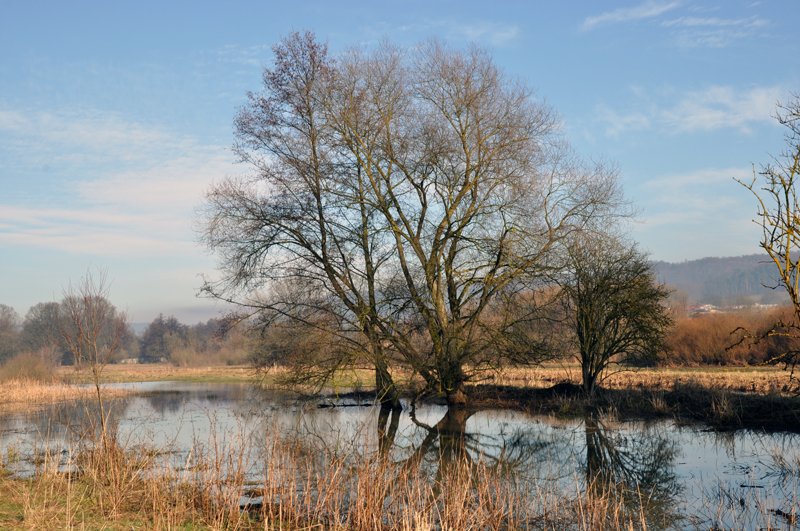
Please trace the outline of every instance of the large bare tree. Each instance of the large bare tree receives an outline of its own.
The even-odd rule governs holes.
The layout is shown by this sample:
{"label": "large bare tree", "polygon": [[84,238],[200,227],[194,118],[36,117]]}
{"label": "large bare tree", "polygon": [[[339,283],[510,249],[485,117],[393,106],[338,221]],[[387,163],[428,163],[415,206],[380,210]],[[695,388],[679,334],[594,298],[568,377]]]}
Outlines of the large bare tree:
{"label": "large bare tree", "polygon": [[338,323],[339,346],[323,358],[302,364],[310,379],[322,383],[343,366],[367,358],[376,368],[376,382],[383,401],[397,406],[398,395],[386,365],[376,325],[378,297],[376,283],[377,271],[392,252],[375,244],[381,233],[367,202],[358,200],[360,167],[343,155],[327,119],[326,94],[336,70],[325,45],[319,44],[309,32],[302,35],[295,33],[274,47],[275,67],[264,71],[262,93],[248,93],[249,102],[239,110],[235,120],[236,138],[234,152],[255,170],[251,177],[226,179],[208,192],[201,238],[221,256],[224,275],[219,282],[205,284],[206,292],[256,311],[265,326],[282,319],[297,322],[300,330],[317,327],[327,330],[331,318]]}
{"label": "large bare tree", "polygon": [[[510,284],[545,278],[558,264],[561,245],[578,232],[595,229],[619,214],[623,200],[614,165],[581,163],[561,136],[559,116],[521,81],[498,68],[487,51],[476,46],[457,51],[434,39],[409,50],[383,42],[372,50],[349,48],[334,61],[310,33],[291,35],[275,47],[275,68],[264,72],[264,92],[252,95],[237,116],[235,152],[256,171],[250,177],[226,179],[208,192],[201,239],[221,257],[223,277],[205,289],[215,296],[284,316],[308,315],[308,311],[334,313],[348,345],[339,360],[368,359],[375,365],[379,388],[384,396],[395,396],[388,367],[400,362],[425,379],[426,390],[443,393],[451,405],[465,403],[464,384],[496,362],[490,328],[484,322],[489,309]],[[310,289],[300,297],[276,297],[278,283],[302,280]]]}

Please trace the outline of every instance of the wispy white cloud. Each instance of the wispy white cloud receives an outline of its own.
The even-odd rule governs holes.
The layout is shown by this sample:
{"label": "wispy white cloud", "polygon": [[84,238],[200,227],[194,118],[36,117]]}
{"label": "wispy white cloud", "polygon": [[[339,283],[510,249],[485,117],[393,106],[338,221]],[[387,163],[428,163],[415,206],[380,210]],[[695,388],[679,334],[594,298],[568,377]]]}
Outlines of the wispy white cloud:
{"label": "wispy white cloud", "polygon": [[192,220],[191,209],[179,209],[156,212],[127,211],[93,205],[77,204],[70,208],[21,208],[11,204],[0,204],[0,245],[14,245],[57,249],[62,251],[99,256],[185,256],[197,252],[190,229]]}
{"label": "wispy white cloud", "polygon": [[113,212],[106,209],[93,208],[82,210],[76,208],[70,209],[22,208],[11,205],[0,205],[0,244],[40,247],[96,256],[134,255],[138,256],[151,255],[163,256],[191,252],[192,243],[180,235],[185,231],[181,222],[168,215],[137,214]]}
{"label": "wispy white cloud", "polygon": [[598,120],[605,123],[605,136],[616,138],[625,132],[646,130],[656,126],[670,133],[709,131],[723,129],[736,129],[745,134],[752,134],[752,127],[758,123],[772,123],[776,102],[786,98],[786,90],[783,86],[765,87],[758,87],[747,90],[740,90],[726,86],[713,86],[704,90],[681,93],[674,103],[658,105],[649,100],[646,94],[637,95],[645,102],[638,106],[634,105],[635,110],[625,113],[610,108],[604,104],[596,105],[595,112]]}
{"label": "wispy white cloud", "polygon": [[0,242],[7,246],[15,245],[40,247],[80,254],[92,255],[101,257],[124,256],[186,256],[195,252],[189,244],[170,245],[155,245],[155,241],[150,238],[111,232],[100,232],[72,231],[68,233],[51,234],[41,231],[28,230],[4,234],[0,233]]}
{"label": "wispy white cloud", "polygon": [[714,17],[710,18],[688,17],[680,17],[680,18],[662,22],[661,26],[670,27],[674,26],[695,27],[729,27],[734,26],[757,27],[768,25],[768,21],[755,17],[751,17],[744,19],[723,19]]}
{"label": "wispy white cloud", "polygon": [[637,6],[628,8],[621,8],[584,19],[580,29],[584,31],[588,31],[601,26],[617,23],[624,22],[641,20],[656,17],[679,6],[679,2],[672,2],[666,3],[649,0]]}
{"label": "wispy white cloud", "polygon": [[599,120],[606,122],[607,126],[605,132],[606,136],[618,138],[621,133],[629,131],[636,131],[649,129],[651,122],[651,118],[640,112],[636,112],[622,115],[605,105],[598,105],[595,110]]}
{"label": "wispy white cloud", "polygon": [[18,131],[24,128],[26,121],[24,114],[18,111],[4,110],[0,109],[0,130],[13,131]]}
{"label": "wispy white cloud", "polygon": [[693,5],[686,8],[692,12],[698,12],[705,13],[717,11],[720,9],[720,6],[707,6]]}
{"label": "wispy white cloud", "polygon": [[452,38],[460,40],[477,41],[484,41],[497,46],[506,44],[516,38],[520,31],[518,26],[486,21],[476,24],[445,23],[448,35]]}
{"label": "wispy white cloud", "polygon": [[724,128],[734,128],[746,133],[752,132],[751,125],[756,122],[771,122],[776,102],[784,96],[785,90],[781,87],[760,87],[742,92],[729,87],[714,86],[702,91],[687,93],[673,108],[661,112],[660,119],[675,131],[685,131],[689,132],[714,130]]}
{"label": "wispy white cloud", "polygon": [[[195,245],[191,228],[195,207],[200,203],[204,187],[232,170],[230,154],[223,147],[201,145],[193,138],[174,134],[162,128],[129,122],[117,115],[94,111],[58,113],[0,110],[0,167],[21,193],[5,195],[0,206],[0,244],[54,248],[65,251],[98,255],[179,255],[189,253]],[[44,160],[59,160],[58,169],[70,176],[69,186],[55,191],[41,185],[34,194],[25,188],[31,164],[25,155],[45,153]],[[14,205],[14,197],[35,197],[35,202],[28,200]],[[14,145],[2,141],[14,138]]]}
{"label": "wispy white cloud", "polygon": [[755,16],[745,18],[729,19],[714,17],[709,18],[691,17],[683,17],[662,22],[662,26],[678,30],[675,36],[675,42],[681,47],[687,48],[700,47],[714,47],[719,48],[727,46],[738,40],[756,35],[759,30],[769,25],[769,21]]}
{"label": "wispy white cloud", "polygon": [[88,203],[119,207],[135,211],[155,212],[190,209],[197,205],[206,187],[215,179],[222,177],[232,169],[230,156],[220,147],[197,147],[184,154],[160,161],[158,165],[145,169],[133,169],[90,180],[84,180],[77,183],[76,188],[82,199]]}
{"label": "wispy white cloud", "polygon": [[681,31],[675,35],[675,43],[682,48],[698,48],[702,47],[709,48],[724,48],[734,43],[735,41],[747,38],[753,35],[753,32],[734,29],[719,29],[717,30]]}
{"label": "wispy white cloud", "polygon": [[[727,18],[723,17],[683,16],[661,21],[660,26],[669,31],[675,44],[682,48],[708,47],[717,48],[725,47],[739,40],[756,36],[762,28],[769,26],[769,20],[754,15],[746,18]],[[629,8],[622,8],[585,19],[579,28],[583,31],[588,31],[598,27],[611,24],[657,18],[679,7],[680,2],[659,2],[649,0],[639,5]],[[719,6],[710,7],[693,5],[685,9],[689,12],[698,15],[719,10]]]}
{"label": "wispy white cloud", "polygon": [[378,39],[387,34],[409,34],[416,38],[423,38],[433,34],[442,35],[448,39],[454,41],[481,42],[490,44],[494,46],[503,46],[508,44],[518,37],[521,31],[517,25],[485,20],[475,23],[466,23],[450,19],[441,19],[437,20],[423,19],[412,24],[397,26],[389,23],[373,24],[368,27],[362,28],[363,32],[371,38],[367,40]]}
{"label": "wispy white cloud", "polygon": [[[742,180],[752,176],[752,168],[731,167],[723,168],[699,169],[691,172],[671,174],[666,175],[650,180],[642,186],[654,193],[662,201],[674,202],[678,204],[685,204],[687,198],[683,188],[688,186],[697,187],[716,187],[721,183],[734,184],[734,179]],[[694,205],[689,205],[689,209],[698,206],[709,206],[705,203],[698,203]],[[720,208],[715,202],[711,208],[716,209]],[[730,191],[738,191],[738,188],[731,188]],[[709,198],[701,198],[700,201],[705,201]],[[670,191],[674,193],[671,196]]]}
{"label": "wispy white cloud", "polygon": [[31,110],[0,110],[0,138],[7,140],[0,148],[0,153],[5,152],[1,165],[6,168],[30,167],[32,155],[39,158],[56,158],[59,164],[86,166],[90,168],[108,167],[119,168],[129,164],[144,164],[163,157],[169,151],[178,152],[185,151],[195,143],[191,138],[181,138],[161,128],[127,120],[117,113],[104,113],[94,110],[74,110],[62,112],[54,112]]}

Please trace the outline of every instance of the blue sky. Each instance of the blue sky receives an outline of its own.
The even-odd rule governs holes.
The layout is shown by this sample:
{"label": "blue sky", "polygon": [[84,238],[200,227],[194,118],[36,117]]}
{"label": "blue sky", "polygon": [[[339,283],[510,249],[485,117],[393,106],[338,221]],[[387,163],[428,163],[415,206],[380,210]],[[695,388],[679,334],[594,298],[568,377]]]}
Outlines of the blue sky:
{"label": "blue sky", "polygon": [[258,90],[262,68],[271,64],[270,46],[292,30],[313,29],[334,53],[353,43],[369,46],[384,37],[406,46],[435,35],[458,47],[474,41],[492,50],[498,64],[527,81],[562,114],[567,134],[583,156],[613,158],[621,167],[626,191],[642,211],[633,235],[654,259],[675,261],[758,252],[759,231],[752,221],[756,204],[732,178],[752,178],[752,169],[783,149],[782,131],[772,117],[777,102],[800,90],[800,1],[776,1],[488,2],[449,1],[283,2],[49,2],[3,0],[0,6],[0,300],[22,315],[35,303],[59,299],[63,286],[83,275],[89,267],[108,269],[112,301],[136,322],[149,321],[161,311],[191,323],[217,315],[221,306],[196,296],[201,274],[214,275],[215,260],[198,245],[192,227],[203,192],[214,180],[248,170],[231,162],[232,119],[247,90]]}

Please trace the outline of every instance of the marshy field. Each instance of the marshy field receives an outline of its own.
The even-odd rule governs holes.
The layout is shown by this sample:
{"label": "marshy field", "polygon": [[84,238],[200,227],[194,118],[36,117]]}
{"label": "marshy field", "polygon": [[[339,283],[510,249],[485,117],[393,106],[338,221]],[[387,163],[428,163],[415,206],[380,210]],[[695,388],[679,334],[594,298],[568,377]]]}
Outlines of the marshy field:
{"label": "marshy field", "polygon": [[[792,394],[787,372],[768,367],[664,368],[621,372],[608,378],[596,400],[586,400],[576,386],[580,376],[577,364],[559,364],[505,371],[469,388],[470,408],[449,408],[434,398],[393,410],[375,405],[371,370],[344,371],[321,397],[311,398],[276,385],[280,369],[255,382],[247,366],[187,367],[156,365],[109,365],[103,373],[104,430],[100,425],[97,398],[86,385],[88,375],[60,367],[54,384],[6,379],[0,387],[0,529],[448,529],[790,529],[795,526],[797,474],[800,470],[800,407]],[[417,382],[397,375],[409,398]]]}

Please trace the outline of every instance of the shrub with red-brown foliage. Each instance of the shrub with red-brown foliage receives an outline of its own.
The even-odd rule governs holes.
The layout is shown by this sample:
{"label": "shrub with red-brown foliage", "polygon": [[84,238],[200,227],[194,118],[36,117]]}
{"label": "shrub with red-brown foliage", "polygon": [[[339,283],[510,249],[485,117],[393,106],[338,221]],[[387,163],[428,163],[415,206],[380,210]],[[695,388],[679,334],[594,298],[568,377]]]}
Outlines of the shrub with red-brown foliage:
{"label": "shrub with red-brown foliage", "polygon": [[762,334],[770,330],[777,321],[792,322],[795,318],[790,307],[762,311],[750,310],[702,314],[677,320],[666,336],[671,351],[667,365],[720,365],[731,366],[754,365],[762,363],[778,356],[790,349],[800,349],[800,339],[793,339],[782,337],[771,337],[757,342],[747,339],[740,341],[743,335],[741,328],[745,329],[755,336]]}

